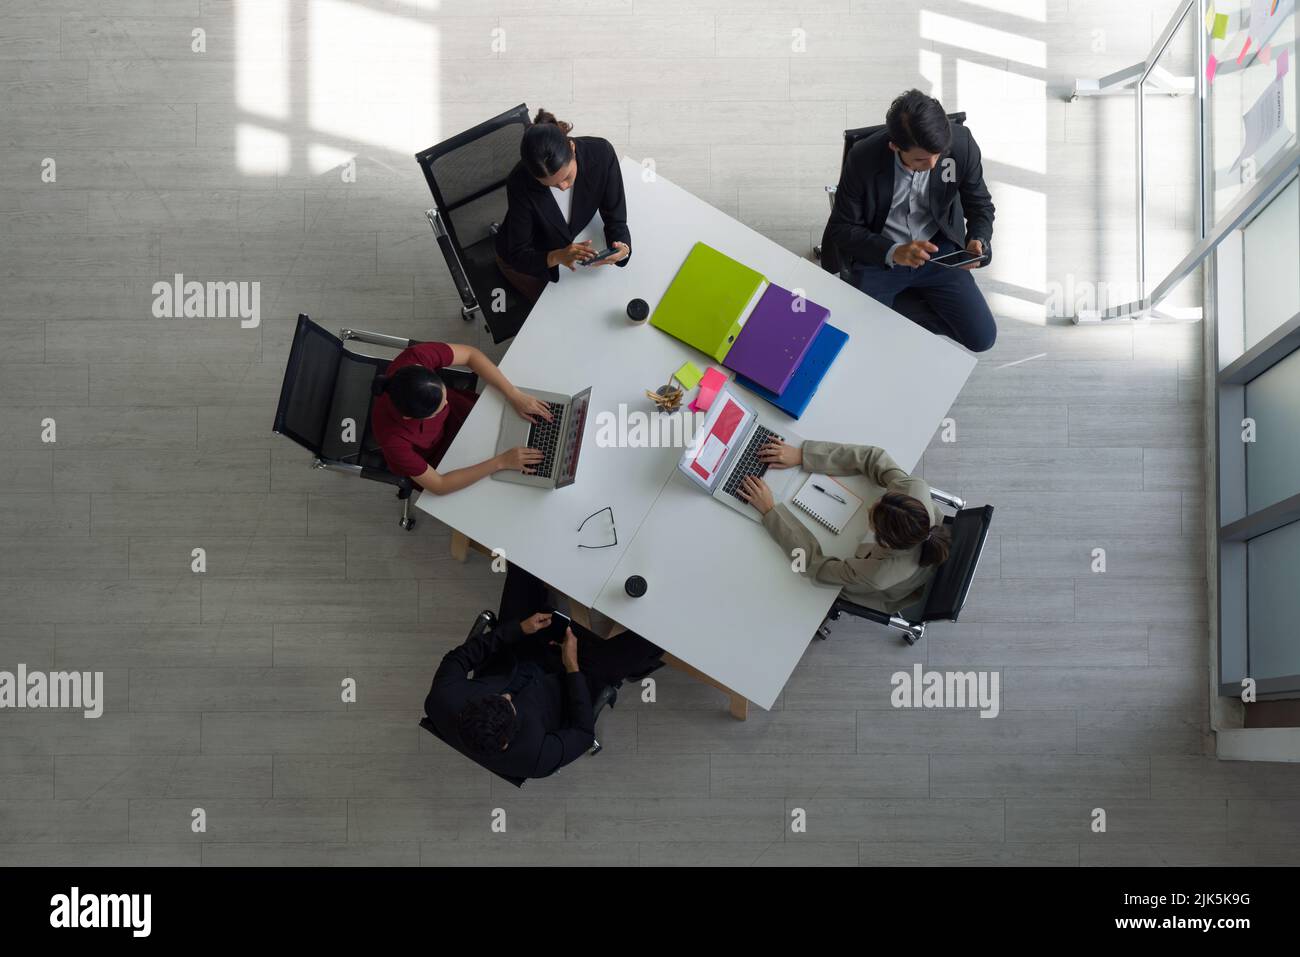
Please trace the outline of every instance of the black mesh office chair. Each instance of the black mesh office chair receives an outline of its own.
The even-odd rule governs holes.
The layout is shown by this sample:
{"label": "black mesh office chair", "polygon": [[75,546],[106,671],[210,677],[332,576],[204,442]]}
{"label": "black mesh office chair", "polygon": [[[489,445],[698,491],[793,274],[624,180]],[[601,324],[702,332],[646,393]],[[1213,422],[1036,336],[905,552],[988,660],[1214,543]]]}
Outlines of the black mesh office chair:
{"label": "black mesh office chair", "polygon": [[[420,720],[419,725],[439,740],[474,762],[483,766],[476,756],[460,747],[442,735],[432,721],[426,716]],[[613,708],[616,704],[619,686],[607,686],[601,690],[593,704],[593,709],[596,720],[605,707]],[[485,610],[478,615],[469,632],[467,641],[489,629],[497,626],[497,616],[489,610]],[[497,776],[518,788],[522,788],[527,778],[506,775],[493,771]],[[594,756],[604,749],[597,739],[593,739],[593,744],[587,754]]]}
{"label": "black mesh office chair", "polygon": [[532,307],[504,277],[495,262],[494,235],[506,212],[506,179],[520,158],[520,140],[530,123],[526,105],[522,104],[416,155],[436,205],[426,213],[462,303],[462,316],[466,322],[481,318],[496,344],[515,336]]}
{"label": "black mesh office chair", "polygon": [[864,606],[841,596],[837,599],[817,632],[817,638],[828,638],[830,631],[830,622],[838,620],[842,613],[867,619],[901,631],[907,644],[913,645],[923,637],[927,622],[939,620],[956,621],[966,601],[987,536],[994,508],[990,505],[967,508],[960,498],[932,488],[931,495],[934,500],[955,509],[955,515],[944,516],[944,524],[949,527],[952,538],[949,556],[936,570],[918,603],[897,613],[889,613]]}
{"label": "black mesh office chair", "polygon": [[[374,380],[392,360],[350,351],[343,343],[352,340],[401,350],[419,341],[344,328],[337,338],[307,316],[300,313],[289,355],[272,430],[291,439],[313,454],[312,467],[328,469],[395,486],[403,507],[399,525],[409,531],[416,523],[410,509],[410,497],[416,486],[412,479],[391,473],[372,433],[370,413],[374,398],[370,390]],[[478,376],[460,369],[445,368],[438,371],[448,387],[474,391]]]}
{"label": "black mesh office chair", "polygon": [[[818,259],[825,270],[839,275],[844,281],[852,283],[850,272],[850,261],[831,241],[824,230],[821,244],[813,246],[814,258]],[[938,320],[931,309],[918,292],[909,289],[902,292],[895,299],[893,308],[906,317],[924,325],[923,320]],[[841,162],[840,182],[842,181],[850,150],[860,141],[883,130],[884,123],[871,126],[844,131],[844,145]],[[964,112],[948,114],[949,120],[955,124],[964,124],[966,117]],[[837,186],[825,186],[829,204],[833,208]]]}

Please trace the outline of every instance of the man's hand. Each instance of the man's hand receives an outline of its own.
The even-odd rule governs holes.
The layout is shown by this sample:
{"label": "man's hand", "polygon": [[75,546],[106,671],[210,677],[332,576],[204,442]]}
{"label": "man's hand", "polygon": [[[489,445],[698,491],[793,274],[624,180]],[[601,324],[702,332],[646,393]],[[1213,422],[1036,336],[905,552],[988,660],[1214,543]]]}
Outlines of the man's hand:
{"label": "man's hand", "polygon": [[577,639],[571,628],[566,628],[564,639],[562,643],[552,642],[552,644],[559,644],[561,652],[561,658],[566,672],[574,673],[579,671],[579,664],[577,654]]}
{"label": "man's hand", "polygon": [[780,440],[772,440],[763,446],[758,453],[759,460],[774,468],[785,468],[802,466],[802,449],[790,445]]}
{"label": "man's hand", "polygon": [[543,420],[549,422],[554,419],[547,403],[516,388],[510,395],[508,400],[517,413],[523,418],[534,423]]}
{"label": "man's hand", "polygon": [[774,498],[770,488],[762,479],[751,475],[746,477],[742,482],[739,490],[742,498],[764,515],[775,506]]}
{"label": "man's hand", "polygon": [[552,267],[560,265],[564,265],[572,271],[576,269],[576,264],[594,257],[595,252],[589,239],[571,244],[566,247],[548,252],[547,264]]}
{"label": "man's hand", "polygon": [[930,259],[931,254],[938,251],[938,246],[930,242],[922,240],[912,242],[900,245],[894,250],[894,263],[914,268],[921,266]]}
{"label": "man's hand", "polygon": [[[984,256],[984,248],[982,242],[978,239],[971,239],[965,247],[967,251],[976,256]],[[983,263],[972,263],[959,268],[969,271],[980,267]]]}
{"label": "man's hand", "polygon": [[499,470],[513,470],[520,471],[524,474],[533,474],[535,470],[530,467],[539,464],[544,457],[540,450],[522,446],[509,449],[496,457],[495,462]]}
{"label": "man's hand", "polygon": [[593,268],[617,263],[627,258],[630,253],[629,247],[624,243],[620,241],[615,241],[612,246],[617,252],[605,259],[592,264]]}
{"label": "man's hand", "polygon": [[520,628],[525,635],[532,635],[549,626],[551,622],[551,613],[547,612],[538,612],[525,619],[520,622]]}

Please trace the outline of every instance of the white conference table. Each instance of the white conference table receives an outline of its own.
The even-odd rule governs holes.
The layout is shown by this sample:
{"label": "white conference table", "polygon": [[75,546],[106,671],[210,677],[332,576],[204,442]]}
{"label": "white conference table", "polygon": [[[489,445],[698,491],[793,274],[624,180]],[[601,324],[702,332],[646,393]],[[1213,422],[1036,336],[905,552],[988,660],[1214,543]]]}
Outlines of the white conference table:
{"label": "white conference table", "polygon": [[[659,176],[646,182],[640,164],[624,156],[622,163],[633,252],[627,266],[561,271],[561,282],[548,286],[500,364],[515,385],[570,394],[591,386],[592,396],[575,485],[551,491],[489,479],[447,496],[420,495],[417,507],[544,580],[554,588],[653,642],[711,679],[770,710],[839,591],[791,571],[791,563],[762,526],[715,502],[676,472],[681,448],[600,447],[595,440],[598,414],[620,406],[657,415],[645,392],[664,384],[687,359],[706,369],[712,360],[647,323],[637,326],[626,319],[626,303],[639,296],[654,308],[695,242],[702,241],[831,310],[829,321],[850,336],[807,410],[797,422],[742,388],[731,387],[758,409],[761,421],[805,438],[882,446],[904,469],[913,469],[976,363],[974,357],[944,338],[932,335],[805,258],[801,258]],[[494,454],[504,400],[495,390],[485,390],[439,466],[445,471],[483,461]],[[613,511],[618,544],[608,548],[579,548],[578,526],[588,515],[609,505]],[[838,537],[810,522],[825,552],[841,557],[851,555],[866,531],[865,507]],[[608,516],[599,516],[583,530],[582,543],[605,544]],[[639,599],[627,596],[623,584],[631,574],[646,578],[649,591]],[[599,216],[583,234],[604,246]]]}

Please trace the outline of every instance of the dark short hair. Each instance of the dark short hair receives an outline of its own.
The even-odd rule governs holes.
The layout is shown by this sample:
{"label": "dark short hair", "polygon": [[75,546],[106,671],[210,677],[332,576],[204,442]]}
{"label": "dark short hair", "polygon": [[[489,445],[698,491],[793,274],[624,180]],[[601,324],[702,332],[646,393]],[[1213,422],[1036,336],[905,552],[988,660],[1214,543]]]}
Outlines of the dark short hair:
{"label": "dark short hair", "polygon": [[539,180],[551,177],[568,163],[572,155],[569,133],[573,124],[558,120],[551,112],[540,109],[531,125],[526,128],[520,143],[521,159],[531,176]]}
{"label": "dark short hair", "polygon": [[445,389],[444,383],[436,371],[420,365],[408,365],[400,368],[390,376],[377,376],[372,389],[376,394],[387,394],[400,414],[412,418],[427,418],[435,413],[442,402]]}
{"label": "dark short hair", "polygon": [[513,736],[516,719],[516,713],[510,702],[501,695],[487,695],[466,703],[458,714],[457,723],[458,732],[463,745],[469,750],[477,754],[488,755],[502,750],[509,742]]}
{"label": "dark short hair", "polygon": [[902,151],[920,148],[931,154],[942,153],[950,145],[952,137],[950,122],[939,100],[913,88],[894,99],[886,113],[886,126],[890,140]]}

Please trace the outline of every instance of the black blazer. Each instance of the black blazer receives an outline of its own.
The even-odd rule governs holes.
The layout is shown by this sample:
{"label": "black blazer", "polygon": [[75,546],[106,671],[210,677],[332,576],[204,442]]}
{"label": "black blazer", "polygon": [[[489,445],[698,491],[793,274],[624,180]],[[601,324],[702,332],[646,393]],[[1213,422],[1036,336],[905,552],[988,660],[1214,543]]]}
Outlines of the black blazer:
{"label": "black blazer", "polygon": [[[894,241],[883,235],[893,196],[896,155],[889,147],[888,131],[883,129],[854,144],[848,155],[823,238],[823,246],[833,245],[846,261],[886,267],[886,256]],[[961,248],[972,239],[981,239],[991,259],[991,242],[995,209],[983,177],[981,151],[967,127],[955,123],[951,125],[953,140],[929,175],[928,192],[930,212],[943,235]],[[951,176],[944,176],[945,168],[953,170]]]}
{"label": "black blazer", "polygon": [[577,229],[565,222],[549,188],[538,182],[520,161],[507,177],[508,211],[495,240],[497,254],[510,266],[522,273],[558,282],[558,267],[546,267],[548,252],[571,245],[576,234],[588,225],[597,209],[601,213],[607,247],[620,240],[629,246],[629,256],[615,265],[624,267],[630,259],[631,244],[622,176],[617,154],[609,141],[596,137],[574,137],[578,171],[573,191],[570,219]]}
{"label": "black blazer", "polygon": [[545,777],[586,753],[594,742],[595,719],[587,683],[581,672],[549,674],[540,679],[542,692],[550,698],[551,711],[565,715],[561,727],[547,727],[539,717],[520,708],[516,732],[507,749],[485,756],[467,751],[456,728],[459,713],[465,702],[485,695],[500,694],[509,686],[517,667],[516,652],[524,650],[520,643],[543,639],[524,635],[517,622],[499,625],[493,630],[471,638],[445,655],[435,674],[424,710],[445,740],[483,766],[503,776],[521,778]]}

